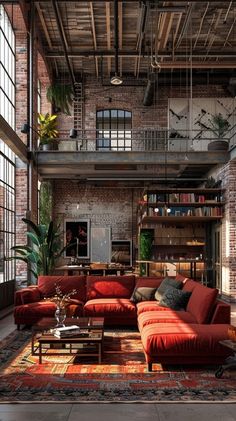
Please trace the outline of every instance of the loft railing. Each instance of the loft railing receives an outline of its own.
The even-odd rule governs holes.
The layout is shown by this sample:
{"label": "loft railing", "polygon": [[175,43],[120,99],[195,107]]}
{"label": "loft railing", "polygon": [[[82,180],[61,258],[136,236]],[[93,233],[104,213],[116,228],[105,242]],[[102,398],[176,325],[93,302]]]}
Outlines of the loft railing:
{"label": "loft railing", "polygon": [[[226,148],[231,149],[236,143],[236,137],[234,132],[230,131],[222,138],[217,137],[210,131],[204,130],[204,132],[197,130],[183,130],[179,131],[156,128],[141,128],[143,129],[121,130],[104,130],[102,131],[94,129],[88,130],[79,130],[77,138],[72,140],[66,137],[66,133],[61,132],[61,136],[58,140],[58,147],[59,151],[98,151],[102,152],[113,151],[140,151],[144,152],[155,151],[165,151],[182,152],[216,150],[223,146],[222,141],[226,144]],[[213,142],[218,141],[214,146],[208,146]]]}

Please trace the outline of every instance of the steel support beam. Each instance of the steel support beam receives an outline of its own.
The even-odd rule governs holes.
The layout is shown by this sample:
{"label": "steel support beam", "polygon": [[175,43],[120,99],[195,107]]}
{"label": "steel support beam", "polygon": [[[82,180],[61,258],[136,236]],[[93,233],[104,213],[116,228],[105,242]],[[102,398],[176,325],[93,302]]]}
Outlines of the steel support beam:
{"label": "steel support beam", "polygon": [[74,91],[75,89],[75,84],[76,82],[72,67],[68,56],[67,49],[67,43],[65,37],[64,30],[62,26],[60,13],[58,8],[57,1],[55,0],[51,0],[56,19],[56,21],[60,37],[62,44],[64,55],[67,65],[70,77],[73,87]]}
{"label": "steel support beam", "polygon": [[[79,51],[68,51],[67,53],[69,58],[84,57],[115,57],[115,50],[81,50]],[[236,58],[236,52],[232,51],[213,51],[208,53],[207,58]],[[127,50],[119,50],[119,57],[139,57],[139,52],[136,50],[129,51]],[[58,58],[63,57],[64,53],[60,51],[49,51],[44,55],[49,58]],[[195,52],[191,52],[191,58],[199,58],[203,59],[206,54],[206,50],[200,50]],[[158,57],[167,58],[172,58],[172,51],[158,51]],[[185,51],[181,52],[175,52],[175,58],[186,58],[186,54],[189,53]],[[143,51],[141,53],[141,57],[146,58],[150,58],[150,53]],[[215,65],[214,61],[212,64]]]}
{"label": "steel support beam", "polygon": [[9,147],[24,163],[28,163],[28,150],[26,146],[12,128],[0,114],[0,137]]}

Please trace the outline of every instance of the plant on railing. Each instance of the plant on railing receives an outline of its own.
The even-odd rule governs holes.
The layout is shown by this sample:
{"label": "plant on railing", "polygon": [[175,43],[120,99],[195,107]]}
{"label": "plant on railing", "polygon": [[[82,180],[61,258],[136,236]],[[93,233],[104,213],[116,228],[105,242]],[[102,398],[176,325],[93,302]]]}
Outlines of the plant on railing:
{"label": "plant on railing", "polygon": [[210,130],[214,133],[217,138],[223,138],[229,130],[230,124],[227,119],[224,118],[221,113],[220,113],[213,115],[211,120],[209,121],[211,125],[212,126],[208,129]]}
{"label": "plant on railing", "polygon": [[50,143],[58,136],[58,132],[56,129],[56,123],[57,115],[52,115],[48,113],[44,114],[39,113],[38,116],[38,132],[40,139],[40,143],[41,145]]}
{"label": "plant on railing", "polygon": [[60,224],[55,224],[52,220],[49,225],[37,224],[28,219],[22,218],[22,221],[28,225],[31,229],[31,231],[27,231],[27,236],[31,244],[29,245],[18,245],[10,248],[16,252],[16,255],[8,259],[11,260],[19,260],[23,261],[29,265],[29,269],[37,280],[39,275],[49,275],[53,273],[56,261],[64,252],[67,248],[72,247],[72,244],[61,248],[61,235]]}

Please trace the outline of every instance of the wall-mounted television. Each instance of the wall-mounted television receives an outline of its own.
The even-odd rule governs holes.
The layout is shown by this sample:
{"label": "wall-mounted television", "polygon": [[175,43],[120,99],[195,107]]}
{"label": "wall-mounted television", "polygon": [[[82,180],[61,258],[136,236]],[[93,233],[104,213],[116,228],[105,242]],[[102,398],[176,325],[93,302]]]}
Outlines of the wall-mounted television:
{"label": "wall-mounted television", "polygon": [[86,219],[77,220],[73,219],[66,219],[64,227],[65,235],[65,245],[69,245],[65,252],[65,257],[84,258],[89,258],[90,254],[90,221]]}
{"label": "wall-mounted television", "polygon": [[112,240],[111,261],[111,263],[115,263],[120,264],[126,266],[132,266],[132,245],[131,240]]}

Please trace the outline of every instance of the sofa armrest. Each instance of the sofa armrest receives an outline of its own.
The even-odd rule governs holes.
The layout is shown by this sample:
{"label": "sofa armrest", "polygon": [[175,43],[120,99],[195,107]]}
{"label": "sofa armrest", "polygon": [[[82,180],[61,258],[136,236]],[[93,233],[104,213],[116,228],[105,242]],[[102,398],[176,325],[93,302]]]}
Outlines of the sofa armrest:
{"label": "sofa armrest", "polygon": [[15,306],[23,305],[26,304],[34,302],[40,301],[41,297],[39,288],[36,286],[34,287],[32,287],[24,288],[15,292],[15,298],[14,302]]}
{"label": "sofa armrest", "polygon": [[231,309],[230,305],[221,301],[217,300],[216,303],[216,304],[211,321],[211,324],[230,324],[231,314]]}

